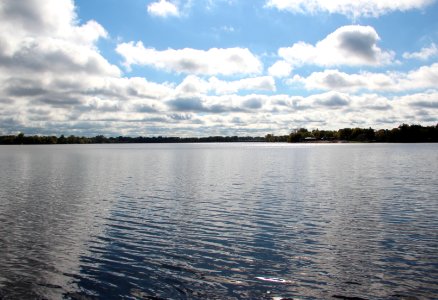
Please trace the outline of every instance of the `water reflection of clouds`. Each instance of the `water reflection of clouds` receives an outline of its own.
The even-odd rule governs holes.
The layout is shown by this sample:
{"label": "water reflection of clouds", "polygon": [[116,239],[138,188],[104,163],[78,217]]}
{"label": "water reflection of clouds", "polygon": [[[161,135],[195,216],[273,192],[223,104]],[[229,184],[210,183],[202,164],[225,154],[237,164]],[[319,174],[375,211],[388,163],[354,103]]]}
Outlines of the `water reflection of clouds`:
{"label": "water reflection of clouds", "polygon": [[[429,295],[436,287],[429,276],[438,263],[433,255],[438,239],[434,232],[437,209],[433,196],[437,190],[402,172],[411,161],[388,155],[388,145],[337,145],[273,146],[262,144],[210,144],[204,145],[99,145],[55,147],[53,152],[37,151],[30,156],[17,151],[17,155],[22,158],[22,171],[10,170],[27,185],[25,191],[17,191],[13,184],[8,183],[8,192],[14,191],[19,202],[14,204],[8,194],[0,190],[0,197],[10,200],[0,205],[0,218],[24,211],[33,216],[38,226],[20,225],[8,226],[7,243],[16,247],[10,253],[20,253],[18,248],[29,247],[33,243],[40,248],[33,248],[38,258],[34,273],[24,266],[28,282],[39,282],[31,274],[45,278],[46,283],[61,287],[61,291],[73,291],[78,298],[86,295],[179,298],[258,298],[268,290],[275,296],[326,298],[335,294],[386,298],[395,293],[406,295]],[[258,280],[259,276],[281,278],[294,284],[275,284]],[[416,174],[435,168],[430,159]],[[38,286],[39,290],[57,292],[56,288]],[[25,244],[12,240],[12,236],[21,236]],[[402,182],[406,183],[404,189],[393,189]],[[29,237],[27,233],[41,235],[41,239]],[[15,277],[18,290],[23,288]],[[424,192],[412,194],[421,187]]]}
{"label": "water reflection of clouds", "polygon": [[107,187],[98,188],[101,184],[98,173],[90,162],[91,157],[83,156],[73,148],[45,146],[10,147],[1,153],[1,158],[9,161],[8,168],[3,167],[2,172],[8,180],[3,182],[0,196],[2,203],[0,214],[5,220],[1,230],[4,237],[3,259],[0,265],[4,277],[2,290],[6,295],[26,292],[29,297],[39,297],[60,298],[72,283],[72,275],[79,274],[80,256],[87,252],[86,243],[99,229],[99,215],[105,211],[105,205],[110,203],[103,201],[101,192]]}

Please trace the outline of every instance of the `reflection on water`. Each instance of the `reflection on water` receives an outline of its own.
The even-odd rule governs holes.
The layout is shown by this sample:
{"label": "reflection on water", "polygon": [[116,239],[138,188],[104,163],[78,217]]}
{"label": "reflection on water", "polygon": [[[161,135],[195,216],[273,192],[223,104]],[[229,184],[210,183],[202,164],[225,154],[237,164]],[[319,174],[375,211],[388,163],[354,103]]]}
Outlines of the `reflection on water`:
{"label": "reflection on water", "polygon": [[353,145],[204,144],[200,145],[98,145],[0,146],[0,298],[92,299],[96,298],[161,299],[273,299],[290,298],[309,299],[357,297],[371,299],[438,298],[438,186],[438,145]]}

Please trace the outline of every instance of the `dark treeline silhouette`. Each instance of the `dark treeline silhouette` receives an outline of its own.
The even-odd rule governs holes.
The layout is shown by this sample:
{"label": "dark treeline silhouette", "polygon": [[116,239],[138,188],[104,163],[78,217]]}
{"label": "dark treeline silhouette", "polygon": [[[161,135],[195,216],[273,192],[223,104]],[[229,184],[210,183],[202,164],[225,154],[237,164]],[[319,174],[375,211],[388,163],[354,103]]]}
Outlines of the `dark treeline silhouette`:
{"label": "dark treeline silhouette", "polygon": [[160,136],[156,137],[126,137],[122,136],[116,137],[107,137],[100,135],[93,137],[80,137],[72,135],[66,137],[62,134],[60,137],[52,136],[40,136],[36,135],[30,136],[26,136],[22,133],[18,134],[19,135],[0,136],[0,144],[92,144],[115,143],[201,143],[224,142],[263,142],[266,140],[262,137],[250,137],[226,136],[194,137],[183,138],[181,137],[164,137]]}
{"label": "dark treeline silhouette", "polygon": [[304,128],[297,129],[288,135],[276,136],[272,134],[268,134],[264,137],[213,136],[207,137],[164,137],[160,136],[156,137],[125,137],[121,136],[117,137],[107,137],[100,135],[93,137],[80,137],[72,135],[66,137],[62,134],[60,137],[52,136],[26,136],[22,133],[16,135],[0,136],[0,144],[86,144],[109,143],[201,143],[224,142],[287,142],[291,143],[304,142],[371,142],[404,143],[438,142],[438,124],[435,126],[427,126],[403,124],[396,128],[375,130],[371,128],[345,128],[337,130],[321,130],[317,129],[310,131]]}
{"label": "dark treeline silhouette", "polygon": [[435,126],[427,126],[402,124],[397,128],[375,130],[371,128],[344,128],[336,131],[324,130],[318,130],[318,129],[310,131],[304,128],[299,129],[293,132],[289,135],[282,138],[289,142],[303,142],[330,141],[337,142],[341,141],[354,142],[374,142],[397,143],[409,143],[432,142],[438,142],[438,124]]}

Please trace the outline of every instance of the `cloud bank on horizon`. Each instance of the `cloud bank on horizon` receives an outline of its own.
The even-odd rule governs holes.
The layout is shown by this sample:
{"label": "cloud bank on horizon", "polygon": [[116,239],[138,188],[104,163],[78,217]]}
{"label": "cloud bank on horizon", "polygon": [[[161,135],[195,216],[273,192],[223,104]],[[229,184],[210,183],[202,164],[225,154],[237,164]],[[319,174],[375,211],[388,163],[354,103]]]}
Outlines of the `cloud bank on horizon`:
{"label": "cloud bank on horizon", "polygon": [[120,1],[86,0],[3,0],[0,5],[0,134],[48,134],[157,136],[264,135],[268,133],[285,134],[298,127],[335,129],[346,127],[390,128],[403,123],[433,125],[438,122],[438,4],[433,0],[372,1],[272,0],[243,1],[235,0],[148,0],[133,2]]}

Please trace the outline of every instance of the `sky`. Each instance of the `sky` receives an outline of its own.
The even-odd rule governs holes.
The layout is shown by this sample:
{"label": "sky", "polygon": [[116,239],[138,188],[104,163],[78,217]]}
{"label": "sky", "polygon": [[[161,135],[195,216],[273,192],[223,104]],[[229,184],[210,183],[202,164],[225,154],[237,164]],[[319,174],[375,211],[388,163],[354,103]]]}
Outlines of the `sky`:
{"label": "sky", "polygon": [[109,136],[208,136],[219,135],[258,136],[287,134],[298,128],[334,130],[347,127],[395,128],[402,124],[436,125],[438,121],[438,0],[202,0],[0,0],[0,134],[52,135]]}

